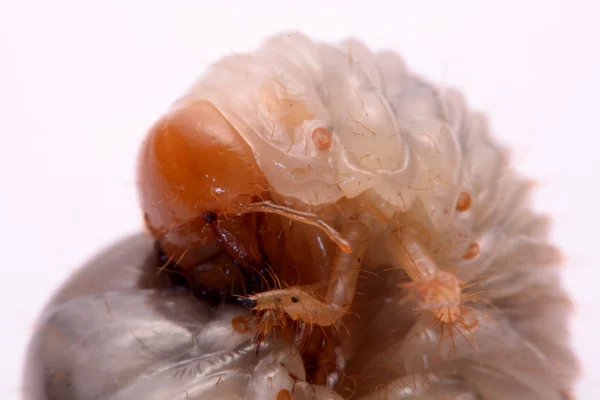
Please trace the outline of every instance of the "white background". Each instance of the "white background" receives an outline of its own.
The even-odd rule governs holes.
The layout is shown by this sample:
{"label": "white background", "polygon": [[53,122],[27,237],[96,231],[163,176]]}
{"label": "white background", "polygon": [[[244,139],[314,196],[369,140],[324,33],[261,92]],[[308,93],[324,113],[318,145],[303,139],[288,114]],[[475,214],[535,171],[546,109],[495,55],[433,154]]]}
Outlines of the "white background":
{"label": "white background", "polygon": [[600,398],[599,346],[600,328],[599,215],[600,197],[598,188],[600,104],[599,10],[594,2],[518,1],[489,2],[463,1],[289,1],[264,2],[172,1],[76,1],[39,1],[0,2],[0,241],[2,245],[0,305],[0,399],[17,399],[26,387],[21,381],[22,357],[38,313],[52,291],[76,268],[98,251],[124,235],[141,229],[141,219],[137,204],[135,176],[136,151],[147,128],[211,61],[229,53],[254,48],[265,36],[283,30],[300,30],[319,40],[335,41],[354,35],[375,49],[394,49],[404,57],[409,67],[429,78],[463,89],[472,107],[488,114],[497,137],[514,148],[514,166],[539,181],[535,207],[554,216],[555,238],[569,257],[564,276],[577,305],[573,327],[574,343],[586,370],[578,389],[580,399]]}

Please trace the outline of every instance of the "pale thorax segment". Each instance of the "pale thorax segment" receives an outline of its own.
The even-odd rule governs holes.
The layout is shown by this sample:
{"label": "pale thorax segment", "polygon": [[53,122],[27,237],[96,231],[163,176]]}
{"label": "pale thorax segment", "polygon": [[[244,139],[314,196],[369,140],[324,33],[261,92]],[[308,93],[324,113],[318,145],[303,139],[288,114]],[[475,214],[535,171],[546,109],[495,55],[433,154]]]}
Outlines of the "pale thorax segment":
{"label": "pale thorax segment", "polygon": [[[455,202],[459,193],[461,154],[456,137],[462,121],[461,115],[447,115],[454,111],[443,104],[442,98],[426,86],[421,86],[409,77],[401,61],[385,53],[375,55],[359,43],[351,42],[336,47],[313,42],[301,35],[292,34],[278,36],[250,55],[233,55],[218,62],[193,86],[183,99],[196,98],[211,101],[238,130],[252,148],[256,158],[274,191],[312,205],[320,205],[362,195],[371,204],[389,217],[398,211],[407,211],[417,198],[423,199],[436,225],[445,225],[452,216]],[[313,139],[313,132],[322,127],[331,133],[331,145],[323,151]]]}

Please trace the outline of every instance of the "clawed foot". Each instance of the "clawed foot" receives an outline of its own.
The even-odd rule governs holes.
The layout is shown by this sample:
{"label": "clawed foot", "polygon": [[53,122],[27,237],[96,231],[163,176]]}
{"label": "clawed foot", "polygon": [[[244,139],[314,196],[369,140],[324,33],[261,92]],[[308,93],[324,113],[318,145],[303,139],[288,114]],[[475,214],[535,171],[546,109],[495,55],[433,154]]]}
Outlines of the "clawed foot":
{"label": "clawed foot", "polygon": [[443,323],[452,323],[460,318],[461,312],[461,291],[458,279],[454,274],[444,271],[438,271],[433,278],[419,282],[415,282],[405,285],[415,288],[418,297],[421,309],[431,311],[435,319]]}
{"label": "clawed foot", "polygon": [[329,305],[322,301],[318,300],[316,294],[323,285],[318,285],[318,287],[292,287],[285,289],[280,289],[264,292],[245,298],[242,302],[245,307],[253,311],[280,310],[284,312],[293,320],[323,326],[328,326],[332,325],[339,320],[345,314],[344,310],[332,305]]}

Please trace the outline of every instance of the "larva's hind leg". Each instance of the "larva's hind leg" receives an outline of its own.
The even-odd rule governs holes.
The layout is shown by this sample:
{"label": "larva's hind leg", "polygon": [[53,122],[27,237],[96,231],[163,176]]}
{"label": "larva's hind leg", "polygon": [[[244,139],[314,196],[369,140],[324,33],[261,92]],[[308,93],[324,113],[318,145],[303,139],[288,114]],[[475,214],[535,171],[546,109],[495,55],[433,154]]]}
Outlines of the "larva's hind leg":
{"label": "larva's hind leg", "polygon": [[343,227],[340,233],[348,242],[352,250],[350,254],[338,248],[327,282],[303,286],[295,286],[285,289],[272,290],[251,296],[246,299],[246,305],[257,311],[276,308],[282,310],[289,315],[292,319],[323,326],[332,325],[341,319],[347,312],[353,300],[363,257],[366,250],[369,227],[364,223],[357,221],[348,221]]}
{"label": "larva's hind leg", "polygon": [[421,308],[432,312],[435,320],[444,323],[452,324],[461,317],[461,290],[458,279],[453,273],[441,270],[433,257],[416,237],[407,231],[399,231],[392,235],[388,235],[386,244],[387,250],[391,254],[393,264],[403,269],[411,279],[412,283],[420,297]]}

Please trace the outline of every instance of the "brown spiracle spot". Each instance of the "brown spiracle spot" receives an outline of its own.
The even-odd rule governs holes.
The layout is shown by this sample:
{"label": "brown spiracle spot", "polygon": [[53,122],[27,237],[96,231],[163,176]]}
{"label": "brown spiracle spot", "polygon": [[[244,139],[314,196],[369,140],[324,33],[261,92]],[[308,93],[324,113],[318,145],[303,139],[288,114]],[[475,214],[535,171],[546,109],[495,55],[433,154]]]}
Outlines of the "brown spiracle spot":
{"label": "brown spiracle spot", "polygon": [[474,258],[478,256],[480,252],[480,248],[479,244],[475,243],[471,243],[468,247],[467,250],[463,256],[463,259],[469,260]]}
{"label": "brown spiracle spot", "polygon": [[291,400],[292,398],[291,392],[285,389],[279,391],[276,397],[276,400]]}
{"label": "brown spiracle spot", "polygon": [[315,145],[318,149],[322,151],[330,149],[332,144],[332,136],[329,130],[325,128],[321,127],[314,130],[312,134],[312,139]]}
{"label": "brown spiracle spot", "polygon": [[469,210],[471,206],[471,202],[472,202],[470,194],[467,192],[461,192],[459,196],[458,200],[456,204],[456,210],[461,211],[461,212]]}
{"label": "brown spiracle spot", "polygon": [[232,327],[236,333],[246,333],[250,331],[250,327],[248,323],[248,319],[246,317],[242,316],[237,316],[232,319]]}

